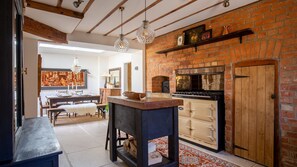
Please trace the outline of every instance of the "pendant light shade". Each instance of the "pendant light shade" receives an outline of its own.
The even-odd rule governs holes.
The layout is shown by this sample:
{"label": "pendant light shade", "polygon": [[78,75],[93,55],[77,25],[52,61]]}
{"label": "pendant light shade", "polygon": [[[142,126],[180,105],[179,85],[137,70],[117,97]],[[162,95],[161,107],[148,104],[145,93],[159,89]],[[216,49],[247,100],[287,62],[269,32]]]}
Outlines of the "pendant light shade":
{"label": "pendant light shade", "polygon": [[123,13],[124,7],[121,7],[119,8],[121,12],[121,33],[119,37],[115,42],[114,44],[114,48],[119,52],[127,52],[128,48],[129,48],[129,44],[128,40],[124,37],[123,32],[122,24],[123,18]]}
{"label": "pendant light shade", "polygon": [[141,26],[137,31],[136,34],[138,42],[139,42],[143,44],[147,44],[152,43],[155,37],[155,33],[153,29],[151,29],[151,28],[148,21],[146,20],[144,20]]}
{"label": "pendant light shade", "polygon": [[150,22],[146,20],[146,0],[145,1],[145,19],[142,24],[140,28],[137,30],[136,34],[138,42],[143,44],[147,44],[152,43],[155,37],[155,33],[153,29],[150,27],[149,23]]}
{"label": "pendant light shade", "polygon": [[127,51],[129,47],[129,43],[127,39],[125,38],[123,34],[120,34],[120,35],[119,39],[116,40],[114,44],[115,49],[119,52],[127,52]]}

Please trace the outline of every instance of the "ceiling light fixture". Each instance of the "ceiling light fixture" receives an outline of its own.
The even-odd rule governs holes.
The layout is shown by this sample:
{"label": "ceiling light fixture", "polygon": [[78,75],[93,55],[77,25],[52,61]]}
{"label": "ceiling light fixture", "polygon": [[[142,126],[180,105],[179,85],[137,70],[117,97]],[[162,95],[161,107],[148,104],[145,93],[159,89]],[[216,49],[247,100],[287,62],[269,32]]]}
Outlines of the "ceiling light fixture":
{"label": "ceiling light fixture", "polygon": [[140,28],[137,30],[136,34],[138,42],[142,43],[143,44],[147,44],[152,43],[155,37],[155,33],[153,29],[151,29],[149,22],[148,20],[147,22],[146,15],[146,0],[145,1],[145,19],[142,24]]}
{"label": "ceiling light fixture", "polygon": [[73,4],[75,8],[78,8],[82,2],[85,2],[82,0],[76,0],[78,1],[74,1]]}
{"label": "ceiling light fixture", "polygon": [[119,52],[127,52],[128,48],[129,48],[129,44],[128,40],[124,37],[123,32],[123,13],[124,7],[120,7],[119,9],[121,12],[121,33],[119,37],[120,38],[116,40],[114,44],[114,48]]}
{"label": "ceiling light fixture", "polygon": [[104,50],[94,49],[87,48],[77,47],[69,46],[61,45],[57,45],[42,43],[38,45],[40,46],[39,47],[49,48],[60,49],[68,50],[77,51],[89,52],[96,53],[100,53],[104,52]]}
{"label": "ceiling light fixture", "polygon": [[224,0],[223,5],[225,7],[229,7],[230,5],[230,4],[229,0]]}

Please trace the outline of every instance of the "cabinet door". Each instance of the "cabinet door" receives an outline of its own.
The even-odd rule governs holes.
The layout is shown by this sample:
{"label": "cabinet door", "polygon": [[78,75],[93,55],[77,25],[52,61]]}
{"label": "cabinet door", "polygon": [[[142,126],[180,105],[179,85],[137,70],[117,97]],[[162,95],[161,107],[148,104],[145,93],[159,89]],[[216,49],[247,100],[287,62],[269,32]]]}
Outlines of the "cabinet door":
{"label": "cabinet door", "polygon": [[121,96],[121,89],[111,89],[110,97],[111,96]]}
{"label": "cabinet door", "polygon": [[189,118],[185,117],[179,117],[179,134],[182,135],[189,137],[191,136],[191,127],[190,129],[191,125],[191,120]]}
{"label": "cabinet door", "polygon": [[182,106],[178,106],[178,110],[179,116],[189,117],[190,119],[191,115],[191,111],[190,109],[191,109],[190,105],[190,101],[186,99],[181,99],[183,100],[183,104]]}
{"label": "cabinet door", "polygon": [[191,137],[194,139],[198,140],[202,140],[204,142],[211,144],[216,144],[217,137],[216,134],[216,130],[213,125],[212,123],[209,123],[201,121],[196,121],[192,119],[191,122],[191,131],[192,129]]}
{"label": "cabinet door", "polygon": [[[192,100],[191,105],[191,109],[192,113],[191,117],[195,119],[211,122],[216,122],[217,114],[217,101],[203,100]],[[216,128],[216,125],[213,126]]]}

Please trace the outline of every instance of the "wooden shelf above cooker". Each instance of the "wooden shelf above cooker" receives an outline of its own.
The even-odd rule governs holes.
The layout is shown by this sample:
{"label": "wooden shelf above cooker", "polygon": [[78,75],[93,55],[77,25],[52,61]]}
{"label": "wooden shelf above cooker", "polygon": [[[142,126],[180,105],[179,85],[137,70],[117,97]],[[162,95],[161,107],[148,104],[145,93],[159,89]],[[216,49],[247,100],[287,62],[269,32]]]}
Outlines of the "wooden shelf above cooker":
{"label": "wooden shelf above cooker", "polygon": [[249,28],[245,29],[232,32],[226,35],[223,35],[216,37],[201,41],[194,44],[192,44],[180,46],[175,47],[159,51],[155,52],[158,54],[163,54],[167,55],[167,53],[176,51],[189,48],[195,48],[195,51],[197,51],[198,47],[199,46],[208,44],[222,41],[234,38],[239,38],[239,42],[242,43],[242,37],[247,35],[254,34],[254,32]]}

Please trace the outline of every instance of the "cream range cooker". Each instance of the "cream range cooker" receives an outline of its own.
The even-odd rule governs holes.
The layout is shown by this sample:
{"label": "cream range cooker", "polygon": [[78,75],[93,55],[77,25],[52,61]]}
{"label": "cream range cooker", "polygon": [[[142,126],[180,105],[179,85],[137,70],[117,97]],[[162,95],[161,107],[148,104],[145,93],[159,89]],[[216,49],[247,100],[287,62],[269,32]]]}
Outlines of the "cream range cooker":
{"label": "cream range cooker", "polygon": [[200,92],[177,92],[173,94],[173,98],[181,99],[184,101],[183,106],[178,106],[179,118],[179,138],[189,142],[216,152],[220,151],[224,149],[224,140],[225,119],[224,96],[224,91],[202,91]]}

